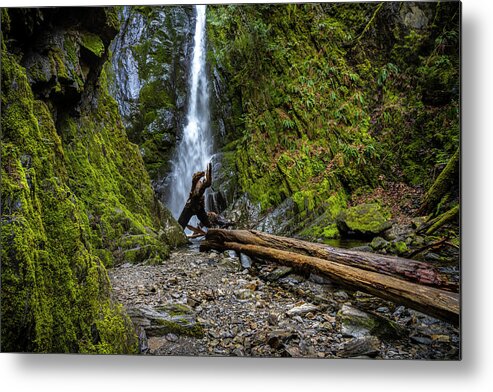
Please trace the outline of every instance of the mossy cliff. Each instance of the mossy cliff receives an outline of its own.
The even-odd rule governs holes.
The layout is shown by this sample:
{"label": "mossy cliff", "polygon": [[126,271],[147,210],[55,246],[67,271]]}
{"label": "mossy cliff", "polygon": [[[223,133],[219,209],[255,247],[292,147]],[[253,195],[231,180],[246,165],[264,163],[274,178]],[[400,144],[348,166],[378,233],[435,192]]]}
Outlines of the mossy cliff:
{"label": "mossy cliff", "polygon": [[147,171],[160,198],[164,199],[166,191],[162,181],[170,169],[170,162],[175,146],[180,135],[179,131],[185,112],[189,59],[191,55],[193,32],[193,6],[126,6],[119,12],[122,26],[111,47],[114,53],[112,60],[111,75],[112,83],[111,90],[117,100],[130,140],[139,145]]}
{"label": "mossy cliff", "polygon": [[[290,198],[294,201],[299,228],[304,229],[319,217],[323,222],[307,231],[331,237],[340,235],[335,224],[338,214],[347,208],[353,194],[371,190],[387,182],[400,182],[428,189],[459,145],[459,36],[460,4],[456,2],[416,3],[383,2],[383,3],[256,5],[208,6],[209,59],[215,95],[214,118],[217,134],[223,124],[226,132],[219,141],[225,151],[234,151],[239,188],[265,211],[269,211]],[[457,203],[457,192],[448,203]]]}
{"label": "mossy cliff", "polygon": [[114,353],[134,353],[137,349],[137,339],[130,321],[120,306],[110,299],[110,285],[105,267],[124,261],[158,262],[167,256],[170,248],[184,242],[183,234],[169,214],[156,199],[137,146],[129,142],[114,100],[109,94],[104,65],[108,57],[108,47],[119,27],[115,8],[60,8],[56,9],[2,9],[1,120],[2,133],[1,242],[2,281],[1,304],[2,317],[1,342],[3,351]]}

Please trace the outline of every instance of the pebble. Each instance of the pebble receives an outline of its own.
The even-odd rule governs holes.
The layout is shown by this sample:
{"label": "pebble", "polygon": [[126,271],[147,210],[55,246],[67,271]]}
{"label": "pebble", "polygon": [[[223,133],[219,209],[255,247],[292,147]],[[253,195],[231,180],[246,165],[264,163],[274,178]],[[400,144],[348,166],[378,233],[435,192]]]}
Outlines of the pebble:
{"label": "pebble", "polygon": [[[457,329],[449,325],[411,311],[404,307],[398,307],[392,312],[389,303],[362,292],[354,292],[334,288],[330,282],[312,274],[309,278],[294,274],[291,269],[267,262],[255,263],[248,269],[240,267],[240,259],[235,254],[211,252],[205,254],[190,250],[181,250],[172,253],[170,258],[161,265],[133,265],[121,266],[108,270],[113,289],[113,296],[128,309],[138,306],[159,307],[170,303],[187,304],[204,332],[202,337],[186,336],[173,331],[162,336],[150,337],[140,331],[139,343],[143,354],[154,355],[223,355],[237,356],[335,358],[343,356],[350,357],[360,356],[397,359],[458,358],[460,341]],[[357,341],[343,334],[340,317],[335,317],[345,303],[356,308],[368,306],[382,317],[388,317],[408,330],[408,335],[415,333],[415,337],[399,341],[382,340],[378,347],[374,336],[363,336],[369,340]]]}
{"label": "pebble", "polygon": [[166,339],[171,342],[176,342],[178,340],[178,336],[172,333],[168,333],[170,334],[165,335]]}
{"label": "pebble", "polygon": [[312,304],[303,304],[299,306],[296,306],[287,311],[286,314],[289,316],[298,316],[305,315],[308,313],[314,312],[314,311],[318,310],[318,307]]}

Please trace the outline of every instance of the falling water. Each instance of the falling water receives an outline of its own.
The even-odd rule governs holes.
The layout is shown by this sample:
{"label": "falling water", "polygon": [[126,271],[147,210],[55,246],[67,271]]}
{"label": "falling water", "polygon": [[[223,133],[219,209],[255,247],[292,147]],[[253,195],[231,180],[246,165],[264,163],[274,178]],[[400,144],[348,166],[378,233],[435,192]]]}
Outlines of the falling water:
{"label": "falling water", "polygon": [[197,5],[193,53],[189,81],[189,100],[185,126],[183,130],[183,136],[177,148],[172,170],[167,204],[174,217],[178,218],[190,192],[192,174],[198,171],[204,171],[211,158],[212,148],[212,138],[210,128],[209,95],[206,71],[206,52],[205,37],[206,5]]}

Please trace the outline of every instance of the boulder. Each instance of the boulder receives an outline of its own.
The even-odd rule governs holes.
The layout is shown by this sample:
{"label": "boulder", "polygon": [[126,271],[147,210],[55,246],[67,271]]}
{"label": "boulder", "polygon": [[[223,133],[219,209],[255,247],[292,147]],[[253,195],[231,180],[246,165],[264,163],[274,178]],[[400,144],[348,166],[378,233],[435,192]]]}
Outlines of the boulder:
{"label": "boulder", "polygon": [[356,338],[364,336],[374,335],[382,338],[386,338],[390,339],[395,338],[402,337],[405,331],[400,325],[382,316],[375,314],[369,314],[346,304],[345,304],[338,313],[341,321],[341,333],[347,336],[351,336]]}
{"label": "boulder", "polygon": [[390,213],[379,204],[377,203],[371,203],[367,204],[361,204],[342,211],[337,218],[337,226],[342,235],[352,235],[366,237],[372,237],[377,235],[388,229],[392,226],[391,217]]}
{"label": "boulder", "polygon": [[388,241],[381,237],[376,237],[371,241],[370,246],[373,250],[379,250],[384,248],[388,245]]}
{"label": "boulder", "polygon": [[182,304],[174,303],[170,303],[165,305],[154,307],[144,305],[127,309],[128,314],[137,329],[141,328],[145,330],[147,337],[162,336],[172,333],[176,335],[184,335],[198,337],[203,336],[203,327],[197,322],[195,313],[189,306]]}

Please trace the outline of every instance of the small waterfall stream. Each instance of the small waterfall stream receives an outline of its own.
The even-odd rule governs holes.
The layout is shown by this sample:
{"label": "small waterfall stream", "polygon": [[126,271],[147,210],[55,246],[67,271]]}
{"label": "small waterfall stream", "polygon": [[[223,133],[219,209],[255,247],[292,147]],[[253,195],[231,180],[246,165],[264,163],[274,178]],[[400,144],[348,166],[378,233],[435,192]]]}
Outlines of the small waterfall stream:
{"label": "small waterfall stream", "polygon": [[209,95],[206,67],[206,5],[197,5],[192,59],[189,78],[189,93],[187,114],[182,138],[177,148],[170,177],[169,193],[167,205],[174,217],[178,218],[190,192],[192,173],[205,170],[207,165],[211,158],[212,150],[212,137],[210,128]]}

